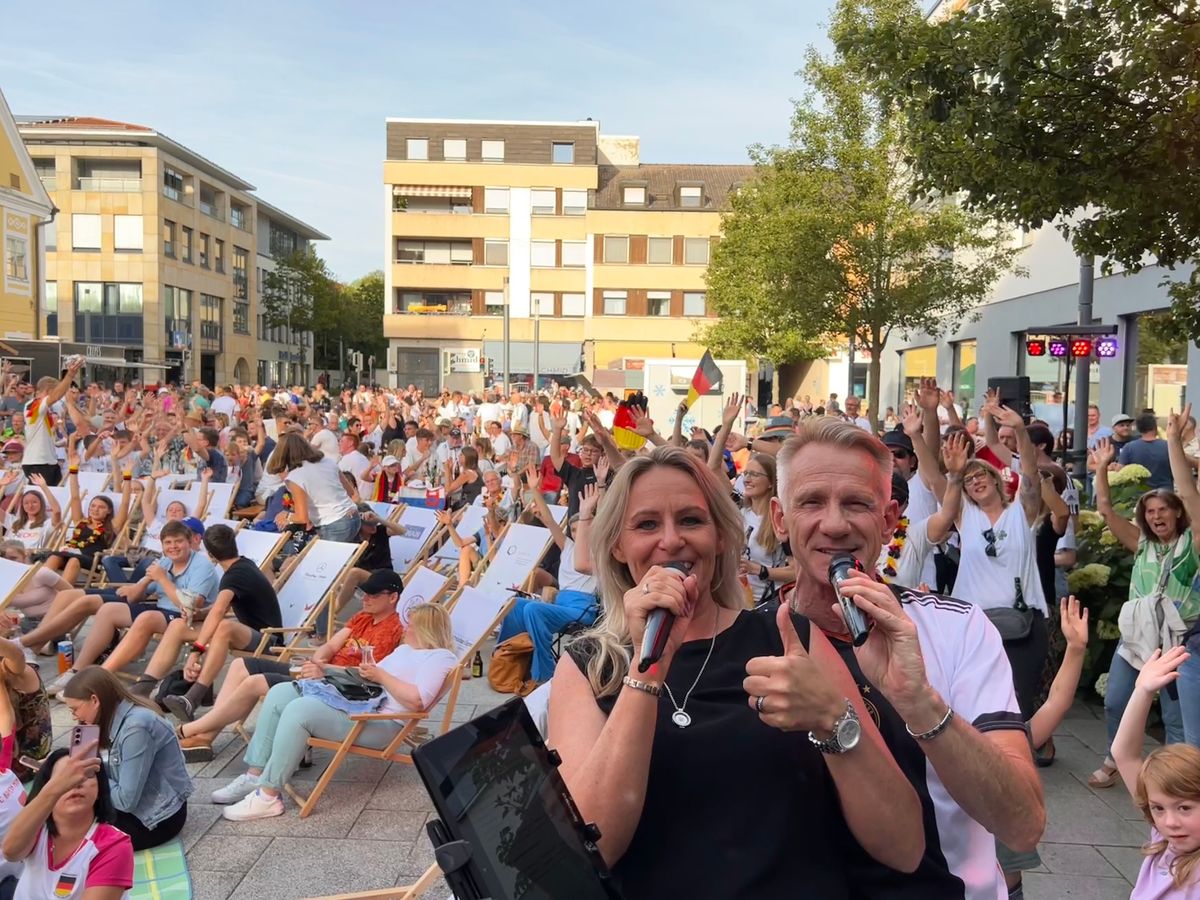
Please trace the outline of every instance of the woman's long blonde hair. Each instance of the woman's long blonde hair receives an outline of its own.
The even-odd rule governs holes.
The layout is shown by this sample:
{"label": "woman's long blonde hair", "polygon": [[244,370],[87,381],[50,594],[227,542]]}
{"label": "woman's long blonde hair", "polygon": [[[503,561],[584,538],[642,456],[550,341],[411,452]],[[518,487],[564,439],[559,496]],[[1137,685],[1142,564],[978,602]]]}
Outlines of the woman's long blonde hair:
{"label": "woman's long blonde hair", "polygon": [[453,631],[450,617],[444,606],[438,603],[423,603],[410,608],[407,629],[415,635],[420,645],[420,649],[433,649],[438,648],[452,650],[454,646]]}
{"label": "woman's long blonde hair", "polygon": [[[982,472],[992,480],[1000,499],[1002,506],[1007,507],[1010,501],[1005,482],[998,468],[985,460],[974,458],[968,461],[963,471],[963,484],[977,472]],[[978,505],[965,489],[962,495],[965,500],[976,506]]]}
{"label": "woman's long blonde hair", "polygon": [[[772,525],[770,507],[770,499],[778,494],[777,473],[777,467],[775,458],[769,454],[761,453],[753,453],[749,460],[760,466],[765,473],[771,489],[765,497],[765,509],[761,513],[761,522],[756,534],[756,542],[769,554],[774,554],[780,543]],[[756,508],[753,512],[760,513]]]}
{"label": "woman's long blonde hair", "polygon": [[674,469],[692,477],[703,494],[723,547],[717,556],[710,592],[718,606],[737,610],[744,606],[744,595],[737,575],[745,540],[742,516],[730,496],[727,483],[723,485],[703,461],[687,450],[666,446],[657,448],[647,455],[633,457],[620,468],[597,511],[590,536],[590,548],[599,583],[604,612],[594,626],[576,639],[590,643],[591,652],[586,674],[596,698],[616,694],[630,666],[632,651],[623,604],[624,594],[636,584],[627,565],[615,559],[612,552],[619,539],[635,484],[641,477],[658,468]]}
{"label": "woman's long blonde hair", "polygon": [[[1200,749],[1189,744],[1172,744],[1152,751],[1143,762],[1138,778],[1134,800],[1146,820],[1153,826],[1154,822],[1150,809],[1149,792],[1152,788],[1172,797],[1200,802]],[[1191,883],[1200,863],[1200,848],[1178,856],[1171,863],[1171,872],[1176,889],[1182,889]],[[1161,855],[1169,844],[1165,838],[1143,847],[1143,854],[1151,857]]]}

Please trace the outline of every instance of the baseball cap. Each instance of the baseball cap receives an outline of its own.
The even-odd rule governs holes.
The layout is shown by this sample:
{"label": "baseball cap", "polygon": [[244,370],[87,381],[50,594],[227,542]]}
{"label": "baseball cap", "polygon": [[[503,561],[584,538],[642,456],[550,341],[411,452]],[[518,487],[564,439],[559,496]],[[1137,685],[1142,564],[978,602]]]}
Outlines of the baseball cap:
{"label": "baseball cap", "polygon": [[205,526],[199,519],[193,516],[189,516],[179,520],[196,534],[202,536],[205,534]]}
{"label": "baseball cap", "polygon": [[1124,413],[1120,413],[1113,417],[1111,421],[1111,426],[1114,427],[1119,424],[1126,422],[1133,422],[1134,418],[1128,414]]}
{"label": "baseball cap", "polygon": [[403,582],[401,576],[391,569],[380,569],[371,573],[361,586],[363,593],[368,595],[392,592],[399,593],[403,591]]}
{"label": "baseball cap", "polygon": [[902,431],[889,431],[884,434],[882,438],[882,443],[890,448],[902,449],[911,454],[915,451],[913,445],[911,438]]}
{"label": "baseball cap", "polygon": [[15,439],[11,439],[3,443],[2,452],[6,453],[11,452],[24,452],[24,446],[21,441]]}
{"label": "baseball cap", "polygon": [[891,499],[895,500],[899,505],[904,506],[909,500],[909,489],[908,482],[897,472],[893,471],[891,482]]}
{"label": "baseball cap", "polygon": [[462,437],[462,433],[461,429],[457,428],[452,428],[448,434],[452,437]]}
{"label": "baseball cap", "polygon": [[399,465],[399,461],[395,455],[387,455],[382,458],[381,465],[384,467]]}

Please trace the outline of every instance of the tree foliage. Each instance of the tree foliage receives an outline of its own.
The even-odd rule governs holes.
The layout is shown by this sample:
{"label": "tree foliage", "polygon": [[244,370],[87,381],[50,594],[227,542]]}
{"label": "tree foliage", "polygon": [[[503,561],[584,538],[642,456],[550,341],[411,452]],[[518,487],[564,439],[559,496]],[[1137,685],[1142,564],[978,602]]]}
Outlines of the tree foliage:
{"label": "tree foliage", "polygon": [[[875,87],[859,60],[838,52],[828,59],[809,47],[801,74],[807,91],[795,104],[789,147],[751,148],[758,176],[735,195],[708,272],[709,295],[719,319],[703,336],[717,352],[764,356],[777,364],[825,355],[830,346],[853,334],[859,346],[870,354],[869,408],[873,416],[879,411],[879,359],[893,331],[924,331],[937,336],[971,315],[998,277],[1014,266],[1017,252],[1008,234],[979,213],[942,201],[912,202],[913,174],[904,162],[908,126]],[[917,21],[916,6],[908,0],[839,0],[829,28],[833,39],[877,17]]]}
{"label": "tree foliage", "polygon": [[[918,194],[957,195],[966,207],[1032,228],[1051,222],[1068,236],[1077,252],[1102,257],[1105,272],[1117,262],[1133,272],[1152,262],[1171,268],[1196,259],[1200,249],[1200,19],[1195,4],[1149,0],[976,0],[963,12],[934,23],[908,17],[877,17],[861,20],[837,36],[838,51],[859,62],[905,119]],[[1177,318],[1194,339],[1200,339],[1200,315],[1194,302],[1200,286],[1195,275],[1171,285]]]}

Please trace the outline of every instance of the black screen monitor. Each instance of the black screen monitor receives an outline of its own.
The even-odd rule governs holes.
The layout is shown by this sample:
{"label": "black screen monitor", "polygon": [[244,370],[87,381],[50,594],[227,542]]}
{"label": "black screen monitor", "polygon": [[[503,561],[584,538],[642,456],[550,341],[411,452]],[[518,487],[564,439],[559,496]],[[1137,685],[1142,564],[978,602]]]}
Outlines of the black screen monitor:
{"label": "black screen monitor", "polygon": [[435,843],[465,842],[470,851],[470,861],[457,874],[470,895],[498,900],[608,900],[620,896],[557,770],[557,755],[546,747],[522,699],[518,697],[415,749],[413,760],[440,817],[443,836],[430,824]]}

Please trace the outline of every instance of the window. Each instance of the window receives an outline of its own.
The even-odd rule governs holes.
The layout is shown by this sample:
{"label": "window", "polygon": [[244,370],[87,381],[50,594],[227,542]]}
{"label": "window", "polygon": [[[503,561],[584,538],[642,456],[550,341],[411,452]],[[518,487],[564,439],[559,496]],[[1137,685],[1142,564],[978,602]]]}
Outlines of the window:
{"label": "window", "polygon": [[215,239],[214,244],[214,251],[213,258],[214,270],[219,273],[224,273],[225,269],[224,256],[224,241],[220,239]]}
{"label": "window", "polygon": [[173,258],[175,257],[175,252],[177,228],[176,223],[170,220],[164,220],[162,232],[163,248],[164,255]]}
{"label": "window", "polygon": [[484,161],[504,161],[505,147],[503,140],[481,140],[481,156]]}
{"label": "window", "polygon": [[450,161],[462,161],[466,160],[466,139],[445,139],[443,142],[443,159]]}
{"label": "window", "polygon": [[193,259],[193,229],[183,225],[181,232],[182,236],[181,245],[181,258],[183,262],[192,263]]}
{"label": "window", "polygon": [[44,248],[48,251],[53,251],[57,249],[57,232],[58,224],[61,219],[57,219],[45,223],[42,231],[44,242]]}
{"label": "window", "polygon": [[703,190],[701,186],[683,186],[679,188],[680,194],[680,206],[686,208],[700,208],[702,204],[702,196]]}
{"label": "window", "polygon": [[142,285],[138,283],[75,282],[75,341],[139,345],[143,344],[144,318]]}
{"label": "window", "polygon": [[642,206],[646,204],[646,186],[627,186],[623,188],[623,204],[629,206],[635,205]]}
{"label": "window", "polygon": [[185,185],[184,176],[170,167],[164,167],[163,182],[163,194],[167,197],[178,202],[183,202],[185,191]]}
{"label": "window", "polygon": [[706,315],[706,295],[702,292],[684,292],[683,297],[683,315],[688,316],[702,317]]}
{"label": "window", "polygon": [[107,314],[130,315],[141,315],[143,311],[142,292],[142,284],[104,284]]}
{"label": "window", "polygon": [[209,235],[201,232],[199,242],[199,257],[198,261],[200,266],[204,268],[209,268],[210,264],[210,250],[211,240]]}
{"label": "window", "polygon": [[586,241],[562,241],[562,267],[582,267],[586,266],[587,258],[587,250],[588,246]]}
{"label": "window", "polygon": [[485,213],[507,213],[509,210],[509,188],[484,187],[484,209]]}
{"label": "window", "polygon": [[530,265],[534,267],[555,267],[556,263],[556,252],[555,241],[552,240],[548,241],[535,241],[531,242],[531,246]]}
{"label": "window", "polygon": [[97,214],[72,214],[72,245],[75,250],[101,250],[101,217]]}
{"label": "window", "polygon": [[396,240],[396,262],[420,264],[448,264],[469,265],[474,262],[471,241],[448,242],[444,241]]}
{"label": "window", "polygon": [[554,189],[538,189],[536,188],[531,190],[531,199],[532,213],[535,215],[554,215],[556,204],[556,193]]}
{"label": "window", "polygon": [[627,291],[611,291],[607,290],[603,292],[603,311],[605,315],[625,315],[626,311]]}
{"label": "window", "polygon": [[491,266],[506,266],[508,263],[508,242],[501,240],[485,240],[484,247],[484,264]]}
{"label": "window", "polygon": [[709,261],[709,238],[684,238],[684,263],[688,265],[707,265]]}
{"label": "window", "polygon": [[57,189],[56,178],[56,160],[53,157],[49,158],[34,158],[33,161],[36,172],[44,187],[48,191],[53,191]]}
{"label": "window", "polygon": [[474,262],[474,256],[471,242],[468,241],[450,242],[450,263],[454,265],[472,265]]}
{"label": "window", "polygon": [[629,240],[627,236],[619,236],[605,235],[604,240],[604,263],[628,263]]}
{"label": "window", "polygon": [[249,304],[245,302],[241,302],[234,300],[232,309],[233,315],[233,332],[241,334],[249,334]]}
{"label": "window", "polygon": [[234,246],[232,263],[233,275],[234,299],[248,300],[248,263],[249,253],[246,249]]}
{"label": "window", "polygon": [[552,147],[551,160],[553,164],[572,164],[574,161],[574,142],[552,142]]}
{"label": "window", "polygon": [[76,302],[76,314],[103,314],[103,307],[102,286],[98,283],[90,282],[75,282]]}
{"label": "window", "polygon": [[581,317],[585,316],[586,299],[584,294],[578,293],[564,293],[562,296],[562,317]]}
{"label": "window", "polygon": [[647,264],[658,265],[670,265],[673,260],[673,237],[648,237]]}
{"label": "window", "polygon": [[233,226],[241,230],[245,231],[249,230],[247,223],[247,208],[239,204],[235,204],[231,203],[230,210],[230,221]]}
{"label": "window", "polygon": [[200,346],[202,350],[220,351],[222,347],[223,298],[207,294],[201,294],[200,323]]}
{"label": "window", "polygon": [[212,218],[223,221],[223,210],[221,204],[221,192],[211,187],[202,184],[200,187],[200,199],[199,206],[202,213]]}
{"label": "window", "polygon": [[538,316],[554,316],[554,294],[546,292],[536,292],[531,294],[531,313]]}
{"label": "window", "polygon": [[119,251],[141,251],[143,247],[143,220],[141,215],[119,215],[114,215],[114,250]]}
{"label": "window", "polygon": [[45,319],[44,332],[46,336],[58,336],[58,281],[47,281],[44,285],[44,296],[45,300],[44,309]]}
{"label": "window", "polygon": [[503,316],[504,312],[504,293],[501,291],[487,291],[484,295],[484,314],[494,316]]}
{"label": "window", "polygon": [[562,195],[563,215],[582,215],[586,214],[588,194],[586,190],[570,190],[564,189]]}
{"label": "window", "polygon": [[27,285],[29,281],[28,252],[28,241],[23,237],[9,235],[5,240],[5,280],[18,282]]}
{"label": "window", "polygon": [[428,140],[421,138],[410,138],[406,140],[406,159],[411,161],[416,160],[428,160]]}
{"label": "window", "polygon": [[670,307],[671,295],[669,291],[649,291],[647,295],[647,316],[670,316]]}
{"label": "window", "polygon": [[103,192],[140,192],[142,186],[141,175],[141,161],[137,159],[85,159],[75,158],[74,163],[76,175],[74,185],[76,190]]}

